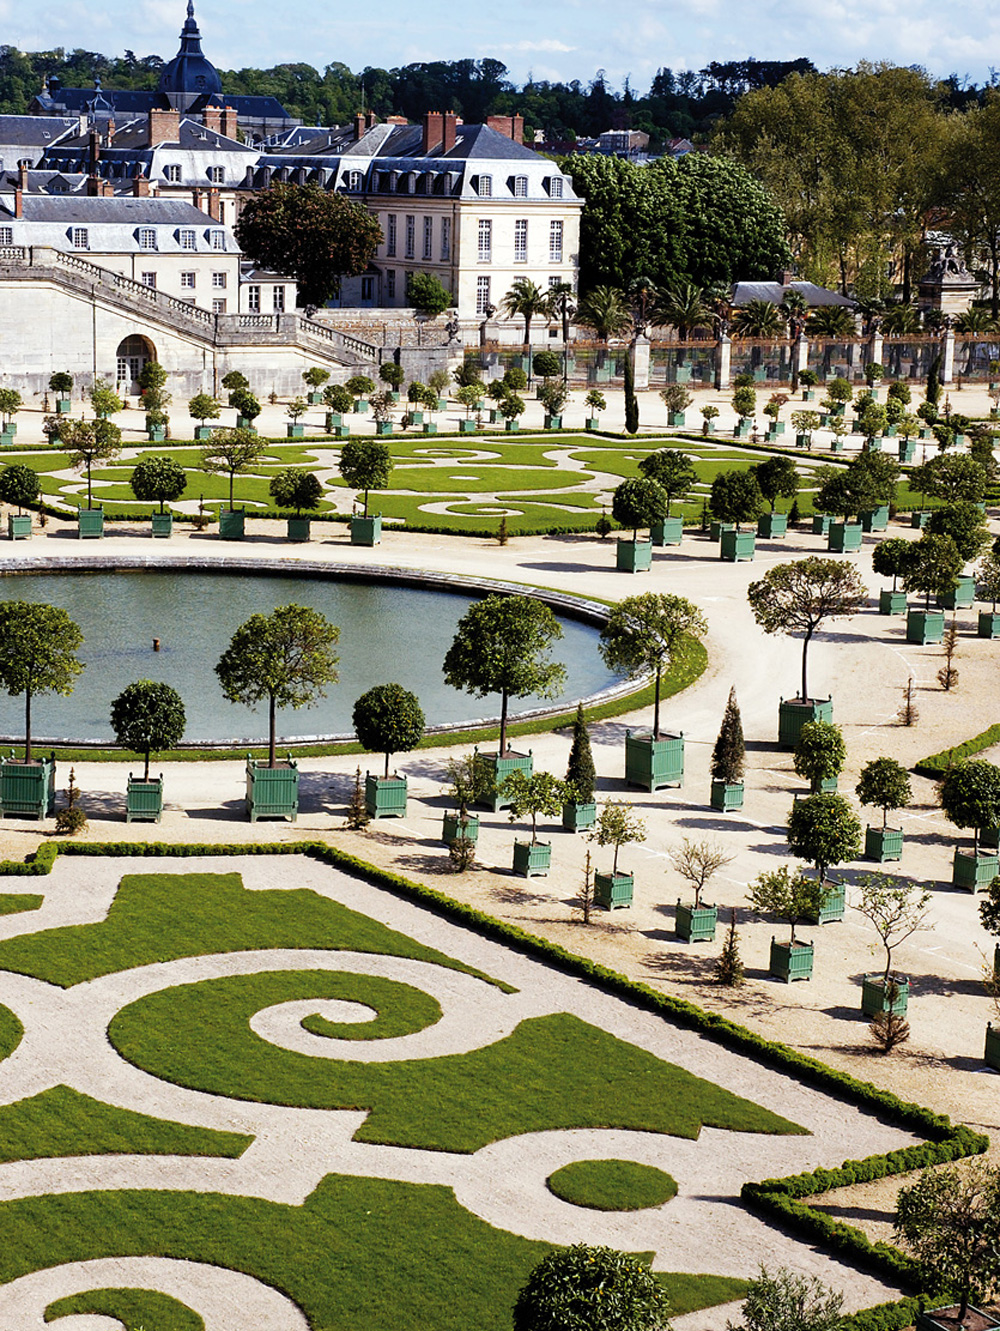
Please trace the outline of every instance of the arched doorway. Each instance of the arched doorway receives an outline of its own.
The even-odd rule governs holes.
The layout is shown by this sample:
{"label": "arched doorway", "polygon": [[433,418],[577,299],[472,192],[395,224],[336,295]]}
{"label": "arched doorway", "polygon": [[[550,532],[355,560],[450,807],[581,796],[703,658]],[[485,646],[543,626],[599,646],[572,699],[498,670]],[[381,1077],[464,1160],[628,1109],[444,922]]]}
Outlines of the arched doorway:
{"label": "arched doorway", "polygon": [[120,395],[137,395],[140,391],[138,380],[144,365],[149,361],[157,359],[155,348],[148,339],[140,335],[129,335],[119,344],[116,355],[117,367],[117,390]]}

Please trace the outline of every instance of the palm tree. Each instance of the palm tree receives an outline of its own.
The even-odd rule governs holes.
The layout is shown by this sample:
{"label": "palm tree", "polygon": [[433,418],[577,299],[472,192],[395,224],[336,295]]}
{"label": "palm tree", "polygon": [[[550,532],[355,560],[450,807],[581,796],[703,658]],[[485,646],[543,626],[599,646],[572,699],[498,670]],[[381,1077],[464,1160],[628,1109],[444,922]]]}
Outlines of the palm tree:
{"label": "palm tree", "polygon": [[519,277],[514,280],[511,288],[501,301],[501,307],[508,318],[523,317],[525,325],[524,348],[526,353],[530,353],[530,332],[532,319],[536,316],[548,318],[548,294],[529,278]]}
{"label": "palm tree", "polygon": [[954,328],[956,332],[963,334],[971,334],[990,333],[996,331],[998,322],[987,308],[975,305],[955,318]]}
{"label": "palm tree", "polygon": [[802,292],[791,287],[785,291],[779,310],[790,327],[790,335],[793,331],[793,326],[799,330],[803,327],[809,310],[808,301]]}
{"label": "palm tree", "polygon": [[785,332],[784,320],[777,305],[770,301],[754,298],[736,309],[733,316],[733,329],[739,337],[765,339],[779,337]]}
{"label": "palm tree", "polygon": [[593,329],[599,341],[605,342],[624,333],[631,327],[632,318],[622,290],[607,286],[596,286],[580,300],[577,315],[577,323]]}
{"label": "palm tree", "polygon": [[661,288],[657,294],[656,318],[665,325],[675,328],[681,341],[688,340],[694,328],[710,324],[713,316],[702,289],[689,282],[669,288]]}
{"label": "palm tree", "polygon": [[893,303],[886,307],[882,316],[882,327],[884,332],[893,335],[915,334],[919,327],[919,319],[916,311],[912,305],[905,303]]}
{"label": "palm tree", "polygon": [[569,325],[574,313],[572,298],[574,294],[572,284],[560,282],[548,288],[546,295],[546,316],[550,319],[559,318],[561,321],[564,347],[569,343]]}

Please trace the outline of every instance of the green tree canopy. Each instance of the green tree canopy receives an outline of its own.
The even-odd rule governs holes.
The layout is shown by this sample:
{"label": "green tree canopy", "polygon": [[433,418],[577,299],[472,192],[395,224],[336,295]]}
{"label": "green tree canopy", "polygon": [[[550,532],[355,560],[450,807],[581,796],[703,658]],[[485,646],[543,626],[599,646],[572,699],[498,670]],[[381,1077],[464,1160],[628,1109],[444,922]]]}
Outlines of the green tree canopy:
{"label": "green tree canopy", "polygon": [[168,684],[144,679],[128,685],[112,702],[110,720],[118,745],[132,752],[142,755],[145,763],[143,780],[149,781],[150,753],[176,747],[183,736],[186,723],[185,709],[180,695]]}
{"label": "green tree canopy", "polygon": [[695,486],[697,474],[691,457],[679,449],[671,448],[664,448],[641,459],[638,465],[640,471],[644,477],[656,481],[662,488],[667,500],[666,516],[670,517],[670,506],[673,500],[683,498]]}
{"label": "green tree canopy", "polygon": [[768,502],[773,513],[778,498],[792,498],[797,494],[800,482],[798,472],[792,459],[781,455],[775,455],[756,465],[753,470],[761,493]]}
{"label": "green tree canopy", "polygon": [[667,495],[658,481],[647,477],[625,479],[615,488],[612,498],[612,512],[615,519],[622,527],[633,530],[633,538],[638,540],[638,528],[649,528],[652,524],[666,516],[668,509]]}
{"label": "green tree canopy", "polygon": [[218,420],[221,410],[218,400],[212,395],[205,393],[199,393],[190,398],[188,405],[189,415],[203,426],[207,420]]}
{"label": "green tree canopy", "polygon": [[911,542],[901,537],[883,539],[872,550],[872,563],[874,571],[882,577],[893,577],[893,590],[896,590],[898,577],[904,572],[910,557]]}
{"label": "green tree canopy", "polygon": [[593,803],[595,794],[596,774],[589,733],[582,702],[579,702],[574,720],[572,739],[565,780],[572,793],[572,799],[581,804]]}
{"label": "green tree canopy", "polygon": [[25,505],[33,503],[37,499],[40,488],[38,473],[32,468],[19,464],[11,464],[4,467],[0,474],[0,500],[8,504],[16,504],[20,513]]}
{"label": "green tree canopy", "polygon": [[571,793],[565,782],[561,781],[552,774],[544,771],[534,772],[530,775],[522,769],[515,769],[504,778],[498,788],[498,792],[508,802],[509,821],[514,822],[525,816],[531,817],[531,844],[537,844],[537,816],[541,814],[552,817],[558,814]]}
{"label": "green tree canopy", "polygon": [[964,563],[976,559],[990,543],[991,535],[984,515],[976,503],[969,501],[955,501],[932,511],[926,525],[925,532],[951,537]]}
{"label": "green tree canopy", "polygon": [[822,879],[809,877],[800,870],[794,871],[783,865],[780,869],[763,873],[749,885],[747,896],[754,909],[760,913],[773,915],[790,926],[790,943],[794,945],[796,928],[808,918],[818,914],[825,890]]}
{"label": "green tree canopy", "polygon": [[897,760],[886,757],[881,757],[869,761],[861,770],[855,793],[863,806],[880,808],[883,812],[883,828],[886,828],[888,811],[905,807],[912,798],[912,791],[907,771]]}
{"label": "green tree canopy", "polygon": [[601,632],[599,650],[608,668],[636,679],[652,673],[655,688],[653,736],[659,739],[660,691],[663,671],[668,668],[684,636],[700,637],[707,632],[707,624],[700,610],[688,599],[667,593],[646,593],[625,598],[613,607]]}
{"label": "green tree canopy", "polygon": [[366,751],[383,753],[385,757],[384,777],[388,777],[390,757],[397,752],[409,752],[418,745],[425,729],[425,718],[417,697],[396,682],[373,687],[356,700],[351,718],[359,741]]}
{"label": "green tree canopy", "polygon": [[182,496],[187,486],[187,472],[175,459],[168,457],[144,456],[136,465],[129,479],[130,488],[137,499],[143,502],[159,502],[159,511],[163,514],[165,502],[174,502]]}
{"label": "green tree canopy", "polygon": [[368,516],[368,495],[370,490],[386,489],[392,468],[391,454],[387,445],[371,439],[345,441],[340,453],[339,470],[342,477],[351,488],[362,491],[364,495],[364,516]]}
{"label": "green tree canopy", "polygon": [[229,480],[229,508],[233,509],[235,476],[249,471],[264,451],[265,445],[254,432],[245,428],[226,428],[215,431],[210,442],[202,449],[200,466],[203,470],[210,473],[227,475]]}
{"label": "green tree canopy", "polygon": [[755,522],[762,512],[765,503],[754,469],[742,470],[734,469],[717,473],[713,481],[709,505],[713,517],[720,521],[735,523],[738,531],[742,523]]}
{"label": "green tree canopy", "polygon": [[841,1331],[843,1295],[830,1290],[814,1277],[806,1277],[781,1268],[772,1273],[762,1266],[758,1277],[749,1282],[746,1298],[742,1306],[743,1325],[731,1331]]}
{"label": "green tree canopy", "polygon": [[745,764],[745,742],[740,711],[734,685],[730,691],[719,732],[712,753],[710,768],[712,778],[731,785],[743,781]]}
{"label": "green tree canopy", "polygon": [[931,595],[942,596],[953,590],[962,571],[964,562],[951,536],[925,531],[917,542],[912,543],[911,551],[903,570],[903,583],[906,590],[925,594],[925,606],[929,608]]}
{"label": "green tree canopy", "polygon": [[633,1256],[604,1247],[590,1247],[580,1244],[553,1252],[535,1267],[518,1295],[513,1312],[513,1331],[670,1331],[667,1296],[662,1285],[642,1262]]}
{"label": "green tree canopy", "polygon": [[293,509],[298,516],[304,511],[313,511],[318,507],[323,494],[323,486],[315,474],[302,468],[286,468],[273,476],[269,483],[269,493],[280,508]]}
{"label": "green tree canopy", "polygon": [[603,805],[594,827],[588,839],[595,841],[600,847],[612,846],[614,850],[613,863],[611,873],[616,875],[620,848],[626,844],[639,843],[646,841],[646,823],[630,803],[618,800],[612,800]]}
{"label": "green tree canopy", "polygon": [[974,833],[974,849],[978,851],[978,837],[980,829],[1000,827],[1000,767],[984,759],[966,759],[949,769],[940,787],[939,795],[941,806],[949,820],[961,829],[973,828]]}
{"label": "green tree canopy", "polygon": [[83,642],[82,632],[65,610],[53,606],[16,600],[0,601],[0,683],[11,697],[25,695],[25,762],[32,762],[31,716],[33,696],[51,693],[72,694],[74,681],[84,668],[76,654]]}
{"label": "green tree canopy", "polygon": [[816,720],[803,725],[795,745],[793,763],[796,772],[810,782],[812,793],[820,793],[822,782],[840,776],[846,757],[846,747],[840,727],[831,722]]}
{"label": "green tree canopy", "polygon": [[837,865],[857,858],[861,853],[862,831],[859,819],[845,798],[837,794],[812,794],[807,798],[796,802],[789,814],[786,834],[789,847],[793,854],[815,865],[820,881],[824,879],[828,869]]}
{"label": "green tree canopy", "polygon": [[93,421],[79,420],[75,421],[65,420],[60,424],[60,437],[69,454],[72,466],[85,468],[87,480],[87,509],[92,508],[92,468],[95,461],[109,461],[117,457],[121,449],[121,428],[108,420],[100,418]]}

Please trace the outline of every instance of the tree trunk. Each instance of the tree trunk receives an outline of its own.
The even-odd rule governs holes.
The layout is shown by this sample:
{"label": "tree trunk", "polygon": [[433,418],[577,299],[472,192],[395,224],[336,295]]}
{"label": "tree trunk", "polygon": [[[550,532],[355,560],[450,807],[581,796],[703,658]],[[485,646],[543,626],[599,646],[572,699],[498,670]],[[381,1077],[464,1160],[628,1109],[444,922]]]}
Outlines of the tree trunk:
{"label": "tree trunk", "polygon": [[229,503],[230,511],[232,511],[234,502],[234,479],[235,473],[231,471],[229,479]]}
{"label": "tree trunk", "polygon": [[390,754],[387,752],[385,755],[384,778],[388,780],[389,774],[389,770]]}
{"label": "tree trunk", "polygon": [[501,691],[501,711],[499,745],[499,753],[502,758],[507,750],[506,734],[507,728],[507,718],[508,698],[506,689]]}
{"label": "tree trunk", "polygon": [[268,765],[273,769],[276,765],[276,702],[274,693],[269,694],[269,758]]}
{"label": "tree trunk", "polygon": [[145,760],[144,769],[144,776],[143,778],[145,782],[149,782],[150,758],[150,750],[147,748],[144,755]]}
{"label": "tree trunk", "polygon": [[801,700],[806,703],[809,699],[807,688],[807,653],[813,630],[809,630],[804,637],[802,656],[801,683]]}
{"label": "tree trunk", "polygon": [[87,504],[88,510],[92,508],[92,496],[91,473],[92,464],[88,459],[87,470]]}
{"label": "tree trunk", "polygon": [[653,735],[654,741],[659,739],[660,690],[661,678],[661,669],[658,664],[656,671],[655,680],[654,705],[654,714]]}
{"label": "tree trunk", "polygon": [[31,729],[31,692],[30,688],[26,691],[25,700],[25,763],[31,762],[32,758]]}

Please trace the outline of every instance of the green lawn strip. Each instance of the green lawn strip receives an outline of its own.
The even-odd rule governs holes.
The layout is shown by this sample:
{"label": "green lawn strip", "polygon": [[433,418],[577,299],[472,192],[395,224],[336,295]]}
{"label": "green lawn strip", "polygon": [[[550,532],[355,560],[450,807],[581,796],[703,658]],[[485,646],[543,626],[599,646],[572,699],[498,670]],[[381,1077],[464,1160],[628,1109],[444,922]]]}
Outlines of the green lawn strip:
{"label": "green lawn strip", "polygon": [[701,1309],[739,1300],[744,1297],[749,1287],[747,1280],[731,1277],[677,1273],[655,1272],[656,1277],[668,1292],[671,1315],[675,1317]]}
{"label": "green lawn strip", "polygon": [[271,1045],[249,1029],[250,1017],[271,1001],[268,976],[226,977],[172,988],[145,996],[116,1013],[109,1027],[109,1040],[124,1058],[153,1075],[181,1086],[252,1101],[308,1108],[363,1108],[371,1112],[356,1134],[357,1140],[422,1149],[469,1153],[495,1140],[537,1130],[601,1127],[661,1132],[695,1139],[703,1124],[735,1131],[800,1134],[804,1129],[565,1013],[525,1020],[508,1037],[469,1053],[395,1063],[359,1063],[315,1058]]}
{"label": "green lawn strip", "polygon": [[307,1015],[299,1024],[308,1032],[328,1038],[348,1040],[362,1040],[394,1038],[415,1033],[435,1024],[442,1016],[440,1004],[430,995],[410,985],[381,977],[342,972],[300,971],[272,973],[262,987],[267,993],[266,1006],[301,999],[304,990],[309,998],[336,999],[359,1003],[375,1009],[377,1016],[372,1020],[334,1021],[318,1014]]}
{"label": "green lawn strip", "polygon": [[145,1154],[239,1158],[253,1140],[251,1136],[172,1122],[104,1103],[62,1085],[0,1108],[0,1164],[19,1160],[108,1154]]}
{"label": "green lawn strip", "polygon": [[[0,1255],[0,1280],[5,1282],[51,1265],[119,1256],[156,1256],[207,1263],[246,1273],[280,1291],[301,1309],[313,1331],[470,1331],[509,1331],[512,1306],[531,1269],[555,1247],[493,1228],[461,1207],[445,1187],[329,1175],[301,1207],[217,1194],[141,1191],[52,1195],[0,1203],[0,1225],[8,1238]],[[743,1283],[721,1278],[663,1275],[675,1312],[688,1311],[737,1296]]]}
{"label": "green lawn strip", "polygon": [[65,988],[96,977],[157,962],[222,952],[307,948],[357,951],[415,958],[486,979],[490,978],[361,914],[308,890],[250,891],[244,888],[239,874],[170,874],[125,875],[105,920],[93,924],[66,926],[0,942],[0,969],[33,976]]}
{"label": "green lawn strip", "polygon": [[39,894],[32,894],[0,893],[0,915],[10,915],[39,909],[43,903],[44,897]]}
{"label": "green lawn strip", "polygon": [[939,780],[951,766],[1000,743],[1000,723],[995,723],[981,733],[954,746],[921,759],[914,766],[914,772]]}
{"label": "green lawn strip", "polygon": [[585,474],[552,468],[517,466],[483,466],[469,464],[467,468],[443,467],[396,467],[391,474],[388,492],[378,495],[379,502],[395,493],[406,492],[425,495],[431,498],[455,493],[464,494],[516,490],[530,491],[534,489],[551,490],[578,486],[590,478]]}
{"label": "green lawn strip", "polygon": [[5,1059],[11,1055],[19,1045],[24,1033],[24,1029],[18,1017],[6,1006],[0,1005],[0,1060]]}
{"label": "green lawn strip", "polygon": [[575,1206],[604,1211],[632,1211],[661,1206],[678,1194],[677,1184],[671,1175],[655,1167],[624,1159],[597,1159],[573,1162],[549,1175],[547,1187],[557,1197]]}
{"label": "green lawn strip", "polygon": [[45,1321],[49,1323],[63,1317],[75,1314],[94,1314],[114,1318],[123,1324],[125,1331],[204,1331],[205,1323],[200,1315],[174,1298],[154,1290],[127,1288],[122,1289],[108,1288],[83,1292],[60,1299],[49,1305],[45,1312]]}

